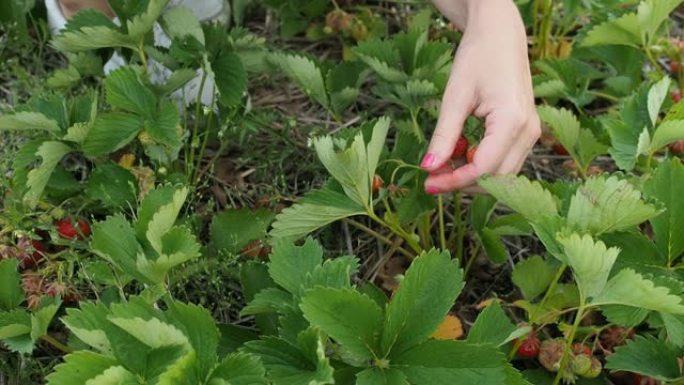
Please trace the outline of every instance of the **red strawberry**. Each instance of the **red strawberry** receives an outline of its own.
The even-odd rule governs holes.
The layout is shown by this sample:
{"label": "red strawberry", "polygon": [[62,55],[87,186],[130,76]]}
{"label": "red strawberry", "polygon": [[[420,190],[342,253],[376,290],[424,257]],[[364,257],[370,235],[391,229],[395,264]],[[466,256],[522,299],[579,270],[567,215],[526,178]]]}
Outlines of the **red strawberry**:
{"label": "red strawberry", "polygon": [[555,143],[552,147],[553,150],[557,155],[568,156],[569,154],[567,150],[564,146],[559,143]]}
{"label": "red strawberry", "polygon": [[681,63],[675,60],[671,60],[670,63],[670,71],[672,75],[676,76],[680,72],[681,68]]}
{"label": "red strawberry", "polygon": [[684,153],[684,140],[680,140],[673,143],[669,146],[671,152],[675,153],[676,154],[680,154]]}
{"label": "red strawberry", "polygon": [[74,225],[73,220],[69,218],[65,218],[55,223],[55,225],[59,234],[62,238],[70,240],[77,239],[83,239],[87,237],[91,234],[91,229],[89,224],[86,220],[82,218],[78,218],[76,225],[77,225],[78,229]]}
{"label": "red strawberry", "polygon": [[372,181],[372,191],[375,193],[377,193],[380,189],[384,187],[384,182],[382,178],[379,175],[375,174]]}
{"label": "red strawberry", "polygon": [[682,95],[680,91],[679,90],[675,90],[671,92],[671,96],[674,103],[679,103],[682,99]]}
{"label": "red strawberry", "polygon": [[464,136],[460,136],[457,142],[453,152],[451,156],[451,159],[457,159],[462,157],[467,154],[468,148],[468,141],[466,137]]}
{"label": "red strawberry", "polygon": [[531,359],[537,357],[540,349],[541,343],[539,339],[536,335],[531,335],[526,338],[518,348],[517,351],[518,356]]}
{"label": "red strawberry", "polygon": [[581,355],[592,356],[592,350],[589,346],[579,343],[575,343],[572,347],[572,352],[576,355]]}
{"label": "red strawberry", "polygon": [[466,155],[467,164],[468,163],[472,163],[474,159],[475,154],[477,150],[477,145],[474,145],[468,149]]}

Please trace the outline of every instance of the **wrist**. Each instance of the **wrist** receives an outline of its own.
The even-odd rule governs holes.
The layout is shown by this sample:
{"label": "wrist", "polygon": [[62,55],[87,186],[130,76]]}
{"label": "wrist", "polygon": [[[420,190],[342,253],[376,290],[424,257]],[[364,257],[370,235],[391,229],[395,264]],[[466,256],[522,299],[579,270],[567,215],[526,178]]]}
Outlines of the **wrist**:
{"label": "wrist", "polygon": [[453,23],[458,30],[465,32],[470,24],[478,24],[487,19],[509,19],[507,18],[521,19],[516,6],[512,0],[432,0],[433,3],[447,19]]}

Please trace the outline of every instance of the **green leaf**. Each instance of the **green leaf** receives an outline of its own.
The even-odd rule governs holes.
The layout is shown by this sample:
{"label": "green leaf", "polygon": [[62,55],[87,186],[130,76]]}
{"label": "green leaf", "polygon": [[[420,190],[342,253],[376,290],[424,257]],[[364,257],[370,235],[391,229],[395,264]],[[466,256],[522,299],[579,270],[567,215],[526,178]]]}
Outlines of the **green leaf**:
{"label": "green leaf", "polygon": [[589,178],[577,191],[571,201],[567,217],[568,224],[581,231],[590,231],[594,234],[599,234],[629,229],[653,217],[658,213],[658,209],[652,205],[645,203],[641,198],[641,193],[637,190],[626,180],[620,180],[616,175],[608,178],[602,176]]}
{"label": "green leaf", "polygon": [[670,87],[671,81],[668,76],[664,76],[661,80],[651,87],[648,93],[648,111],[650,119],[652,125],[655,126],[663,103],[668,95]]}
{"label": "green leaf", "polygon": [[358,259],[348,256],[327,260],[321,265],[315,267],[313,271],[308,275],[303,283],[303,288],[314,288],[320,286],[328,288],[351,288],[351,277],[358,272],[359,267],[359,263]]}
{"label": "green leaf", "polygon": [[162,236],[161,243],[161,251],[159,257],[153,260],[142,255],[139,255],[136,261],[136,266],[139,272],[146,276],[152,282],[156,284],[163,283],[169,270],[183,263],[199,256],[200,252],[200,247],[191,231],[187,228],[183,227],[174,227]]}
{"label": "green leaf", "polygon": [[684,347],[684,315],[675,315],[664,313],[660,313],[660,317],[662,318],[665,329],[667,333],[667,341],[679,348]]}
{"label": "green leaf", "polygon": [[214,74],[216,86],[219,92],[220,102],[226,106],[236,106],[241,103],[243,94],[247,91],[247,74],[243,64],[240,58],[236,53],[228,51],[224,51],[211,61],[211,67]]}
{"label": "green leaf", "polygon": [[399,366],[406,375],[411,384],[420,385],[451,385],[456,383],[466,385],[495,384],[507,384],[507,378],[506,361],[501,352],[495,347],[491,345],[479,345],[458,341],[429,340],[406,351],[392,360],[393,364]]}
{"label": "green leaf", "polygon": [[397,83],[406,82],[409,77],[404,71],[393,67],[390,65],[401,62],[398,53],[391,42],[374,39],[370,39],[361,42],[352,50],[358,57],[362,61],[367,65],[383,79],[389,82]]}
{"label": "green leaf", "polygon": [[105,26],[98,26],[96,27],[83,27],[76,31],[65,32],[53,38],[52,45],[58,50],[65,52],[74,52],[85,51],[109,47],[126,47],[133,50],[137,49],[136,42],[131,37],[124,34],[115,29]]}
{"label": "green leaf", "polygon": [[101,326],[108,323],[107,316],[109,312],[107,308],[102,304],[82,302],[79,309],[69,308],[66,311],[68,315],[60,319],[66,325],[71,333],[73,335],[83,342],[105,354],[111,354],[111,346],[106,333]]}
{"label": "green leaf", "polygon": [[112,217],[108,217],[105,221],[96,223],[93,226],[92,242],[91,245],[94,253],[108,261],[124,272],[146,282],[148,278],[139,272],[136,263],[138,256],[143,253],[142,249],[135,236],[135,232],[132,227],[121,214]]}
{"label": "green leaf", "polygon": [[127,25],[128,35],[135,39],[139,39],[152,30],[154,23],[158,20],[165,8],[169,0],[149,0],[146,10],[141,14],[135,16],[130,20],[127,21]]}
{"label": "green leaf", "polygon": [[179,346],[189,350],[190,344],[187,336],[175,326],[155,318],[147,320],[138,317],[132,318],[126,318],[109,316],[108,320],[115,325],[124,330],[129,334],[145,345],[154,349],[171,346]]}
{"label": "green leaf", "polygon": [[496,199],[487,195],[476,195],[474,198],[470,208],[471,222],[474,229],[479,230],[483,229],[487,224],[496,206]]}
{"label": "green leaf", "polygon": [[494,301],[484,309],[477,318],[471,328],[467,337],[467,342],[474,344],[491,344],[499,346],[507,342],[510,335],[516,331],[516,327],[506,315],[497,301]]}
{"label": "green leaf", "polygon": [[553,279],[555,274],[554,269],[548,264],[544,260],[541,256],[535,255],[516,264],[512,272],[512,282],[522,291],[524,299],[531,300],[545,292]]}
{"label": "green leaf", "polygon": [[267,385],[268,383],[265,377],[265,371],[263,366],[257,357],[242,353],[237,353],[226,357],[212,372],[207,384],[210,385]]}
{"label": "green leaf", "polygon": [[663,255],[667,256],[668,261],[672,261],[684,252],[684,237],[680,236],[684,230],[684,200],[680,198],[684,195],[684,167],[678,159],[673,159],[660,164],[651,178],[644,184],[644,192],[648,197],[656,199],[665,205],[666,211],[650,220],[655,236],[655,243]]}
{"label": "green leaf", "polygon": [[312,325],[317,327],[330,336],[356,359],[361,360],[370,360],[378,355],[377,345],[378,341],[378,333],[382,325],[382,310],[370,297],[349,289],[335,289],[318,287],[307,292],[300,305],[305,317]]}
{"label": "green leaf", "polygon": [[657,36],[658,31],[665,21],[667,21],[671,12],[675,10],[684,0],[648,0],[640,2],[637,13],[638,17],[638,25],[641,30],[642,41],[645,43],[651,43]]}
{"label": "green leaf", "polygon": [[0,312],[0,340],[7,342],[8,339],[12,339],[20,337],[30,336],[31,330],[31,319],[29,313],[23,309],[17,309],[5,312]]}
{"label": "green leaf", "polygon": [[373,368],[369,368],[358,373],[357,376],[356,385],[409,385],[405,375],[401,370],[393,368],[382,369],[375,367]]}
{"label": "green leaf", "polygon": [[26,185],[28,189],[23,198],[25,203],[31,208],[35,207],[40,199],[54,169],[64,156],[73,151],[71,147],[61,142],[53,141],[46,141],[41,144],[35,156],[42,158],[41,164],[28,173]]}
{"label": "green leaf", "polygon": [[168,95],[181,88],[187,83],[196,77],[197,75],[196,71],[192,69],[188,68],[181,68],[176,70],[166,79],[166,83],[161,85],[157,85],[153,86],[156,93],[160,96]]}
{"label": "green leaf", "polygon": [[641,374],[658,380],[667,381],[675,381],[681,377],[681,371],[678,362],[679,352],[664,342],[651,337],[646,337],[638,335],[633,341],[628,342],[625,346],[617,347],[614,354],[607,357],[606,369],[615,370],[622,370]]}
{"label": "green leaf", "polygon": [[630,171],[634,168],[636,163],[637,149],[639,135],[632,126],[623,121],[615,119],[605,119],[604,125],[611,138],[611,146],[609,152],[619,168],[623,170]]}
{"label": "green leaf", "polygon": [[47,334],[47,331],[49,326],[60,306],[59,304],[51,304],[44,306],[39,309],[31,314],[31,331],[30,336],[35,343],[38,339]]}
{"label": "green leaf", "polygon": [[102,374],[108,369],[117,365],[116,360],[111,357],[89,351],[79,351],[65,356],[64,362],[55,367],[55,371],[46,377],[47,385],[84,385],[92,383],[90,380]]}
{"label": "green leaf", "polygon": [[174,191],[171,201],[169,203],[159,207],[150,220],[145,233],[146,238],[155,251],[160,254],[164,254],[163,245],[163,238],[171,230],[175,223],[182,207],[187,197],[188,189],[184,187]]}
{"label": "green leaf", "polygon": [[649,153],[653,154],[663,148],[679,140],[684,140],[684,120],[670,120],[664,122],[658,126],[650,142],[648,149]]}
{"label": "green leaf", "polygon": [[312,60],[306,57],[286,54],[274,54],[273,59],[283,72],[286,75],[293,81],[308,95],[325,108],[329,108],[330,104],[326,90],[323,75],[319,66]]}
{"label": "green leaf", "polygon": [[278,239],[290,238],[298,239],[324,226],[341,219],[352,216],[365,214],[366,212],[363,206],[352,200],[344,194],[335,190],[328,185],[321,189],[308,194],[297,203],[289,208],[284,209],[281,213],[277,215],[270,234],[273,238]]}
{"label": "green leaf", "polygon": [[260,357],[268,373],[269,379],[276,385],[328,385],[334,383],[333,370],[328,361],[324,356],[324,345],[319,341],[312,341],[313,345],[307,344],[307,348],[317,350],[320,354],[314,362],[299,347],[289,343],[282,339],[271,337],[266,337],[256,341],[250,341],[245,344],[246,350]]}
{"label": "green leaf", "polygon": [[121,112],[111,112],[102,114],[98,116],[83,143],[82,148],[85,154],[90,157],[96,157],[110,153],[120,149],[132,141],[143,127],[143,122],[141,118],[132,114]]}
{"label": "green leaf", "polygon": [[284,311],[285,307],[291,306],[292,300],[292,295],[278,288],[267,288],[258,292],[254,297],[240,312],[241,315],[250,315],[280,312]]}
{"label": "green leaf", "polygon": [[370,194],[370,185],[368,181],[368,158],[362,134],[358,134],[354,139],[350,147],[340,152],[336,152],[334,145],[333,138],[329,136],[322,137],[314,139],[314,146],[320,160],[328,171],[342,186],[347,196],[359,205],[365,207],[369,204]]}
{"label": "green leaf", "polygon": [[116,164],[111,162],[97,166],[93,171],[87,183],[86,192],[87,196],[91,199],[99,201],[102,206],[108,208],[122,208],[126,209],[136,205],[138,185],[137,181],[131,172]]}
{"label": "green leaf", "polygon": [[20,280],[20,275],[18,272],[18,260],[14,258],[0,261],[0,310],[11,310],[19,306],[24,300],[24,294]]}
{"label": "green leaf", "polygon": [[147,117],[152,117],[156,110],[156,98],[153,92],[144,84],[140,70],[135,67],[126,66],[115,70],[109,73],[105,80],[106,96],[108,103],[117,108],[140,115]]}
{"label": "green leaf", "polygon": [[500,236],[491,229],[487,227],[485,227],[478,232],[478,237],[488,258],[495,264],[502,264],[509,260],[510,255]]}
{"label": "green leaf", "polygon": [[605,286],[614,263],[620,251],[618,248],[607,248],[604,243],[600,241],[596,242],[588,235],[580,236],[574,233],[568,237],[559,238],[559,242],[563,245],[566,258],[566,262],[572,269],[579,288],[583,298],[592,298],[602,293]]}
{"label": "green leaf", "polygon": [[509,175],[501,175],[482,178],[479,183],[481,187],[485,189],[502,203],[508,206],[515,211],[521,214],[527,219],[532,222],[540,220],[545,217],[554,216],[558,216],[558,209],[556,201],[551,193],[547,190],[543,188],[539,182],[533,182],[522,176],[518,177]]}
{"label": "green leaf", "polygon": [[164,13],[163,18],[164,30],[171,39],[180,39],[188,35],[193,37],[203,45],[204,45],[204,33],[198,19],[192,11],[191,9],[183,6],[177,6],[169,9]]}
{"label": "green leaf", "polygon": [[20,112],[17,112],[13,114],[0,116],[0,130],[41,130],[51,132],[49,133],[57,134],[61,131],[57,121],[53,120],[38,112],[33,112],[24,111]]}
{"label": "green leaf", "polygon": [[139,206],[137,213],[137,221],[135,225],[135,229],[138,239],[145,239],[150,222],[155,214],[164,206],[171,204],[178,189],[178,187],[173,185],[167,184],[168,185],[158,186],[147,194]]}
{"label": "green leaf", "polygon": [[586,36],[582,41],[581,45],[587,47],[602,45],[624,45],[636,47],[640,46],[642,42],[637,13],[628,13],[616,19],[607,21],[596,26],[588,32]]}
{"label": "green leaf", "polygon": [[219,340],[219,333],[212,315],[205,309],[199,306],[192,304],[185,304],[178,302],[168,302],[169,310],[168,309],[169,320],[187,336],[190,344],[196,353],[197,359],[197,365],[199,372],[199,378],[205,378],[210,373],[217,360],[217,352]]}
{"label": "green leaf", "polygon": [[602,292],[592,300],[591,305],[597,306],[615,304],[647,309],[664,313],[679,314],[684,314],[684,305],[680,304],[682,300],[679,296],[671,294],[669,289],[665,287],[655,286],[653,282],[644,278],[632,269],[625,269],[609,280]]}
{"label": "green leaf", "polygon": [[268,265],[270,277],[279,285],[289,292],[296,295],[300,293],[300,288],[305,281],[307,274],[311,273],[322,261],[323,251],[320,245],[312,238],[308,238],[302,246],[297,246],[290,242],[282,241],[275,244]]}
{"label": "green leaf", "polygon": [[440,252],[433,250],[417,257],[409,268],[399,288],[395,293],[387,308],[383,333],[381,342],[383,353],[397,355],[424,341],[432,335],[437,329],[450,309],[463,286],[462,273],[456,262],[452,260],[447,252]]}
{"label": "green leaf", "polygon": [[629,328],[639,326],[646,318],[650,312],[649,310],[622,305],[606,305],[601,307],[601,312],[609,322],[618,325]]}
{"label": "green leaf", "polygon": [[265,209],[250,210],[248,209],[232,209],[220,213],[214,216],[211,225],[211,239],[215,248],[221,250],[225,250],[231,253],[237,253],[251,242],[255,240],[264,239],[269,228],[275,216],[272,211]]}
{"label": "green leaf", "polygon": [[153,119],[145,121],[145,132],[156,142],[172,148],[180,146],[182,141],[181,138],[180,118],[178,109],[175,104],[169,101],[165,100],[160,105],[159,111],[155,112]]}

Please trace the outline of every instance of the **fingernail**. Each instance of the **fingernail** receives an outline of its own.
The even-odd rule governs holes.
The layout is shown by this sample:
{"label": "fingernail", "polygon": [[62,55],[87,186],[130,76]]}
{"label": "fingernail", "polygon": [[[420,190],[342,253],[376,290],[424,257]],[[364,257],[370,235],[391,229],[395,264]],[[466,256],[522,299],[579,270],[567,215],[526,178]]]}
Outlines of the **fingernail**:
{"label": "fingernail", "polygon": [[436,187],[432,186],[428,186],[425,188],[425,192],[432,195],[436,195],[439,194],[439,189]]}
{"label": "fingernail", "polygon": [[420,164],[421,168],[428,168],[432,166],[435,160],[435,156],[433,153],[429,153],[425,155]]}

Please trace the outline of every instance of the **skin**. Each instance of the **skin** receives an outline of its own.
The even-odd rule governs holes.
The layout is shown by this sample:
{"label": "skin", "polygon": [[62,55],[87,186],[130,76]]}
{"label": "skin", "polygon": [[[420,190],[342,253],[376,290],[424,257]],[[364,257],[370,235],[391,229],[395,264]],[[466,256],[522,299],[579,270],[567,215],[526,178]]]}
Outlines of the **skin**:
{"label": "skin", "polygon": [[[436,194],[457,190],[469,192],[478,192],[477,179],[484,174],[510,174],[518,172],[541,133],[539,118],[536,113],[527,50],[527,38],[523,22],[515,5],[511,0],[433,0],[434,5],[463,33],[463,38],[458,48],[448,83],[442,101],[440,113],[436,128],[421,166],[430,173],[424,185],[427,193]],[[449,165],[449,159],[463,128],[465,120],[472,115],[485,119],[485,134],[476,151],[473,162],[453,169]]]}
{"label": "skin", "polygon": [[81,9],[89,8],[93,8],[97,10],[110,17],[114,17],[114,13],[109,6],[106,0],[59,0],[59,4],[62,11],[62,13],[67,20],[69,19]]}

